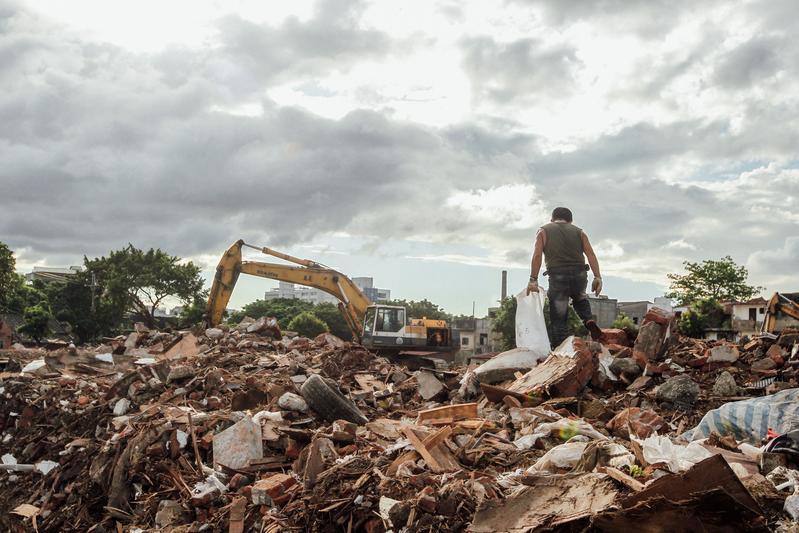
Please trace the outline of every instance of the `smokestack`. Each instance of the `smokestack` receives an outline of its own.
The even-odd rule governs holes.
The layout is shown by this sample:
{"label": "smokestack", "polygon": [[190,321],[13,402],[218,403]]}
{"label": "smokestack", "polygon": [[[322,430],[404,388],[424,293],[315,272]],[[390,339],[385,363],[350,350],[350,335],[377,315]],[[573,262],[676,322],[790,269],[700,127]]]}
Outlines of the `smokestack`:
{"label": "smokestack", "polygon": [[505,301],[504,300],[507,296],[507,271],[503,269],[502,273],[501,290],[501,300]]}

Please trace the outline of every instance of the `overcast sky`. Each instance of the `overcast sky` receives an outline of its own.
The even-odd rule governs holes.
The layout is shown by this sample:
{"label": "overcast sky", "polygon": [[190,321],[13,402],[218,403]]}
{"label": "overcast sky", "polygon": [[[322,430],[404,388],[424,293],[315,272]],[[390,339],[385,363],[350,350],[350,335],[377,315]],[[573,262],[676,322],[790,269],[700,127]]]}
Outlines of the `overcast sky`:
{"label": "overcast sky", "polygon": [[[0,240],[10,245],[23,272],[35,265],[67,266],[123,246],[156,247],[201,263],[209,275],[226,246],[239,238],[317,260],[352,276],[370,275],[396,297],[432,299],[454,313],[482,313],[499,298],[500,270],[509,269],[511,292],[525,286],[534,231],[557,205],[568,205],[597,248],[608,297],[649,300],[665,291],[667,273],[680,270],[682,261],[730,256],[750,269],[751,280],[772,290],[798,291],[799,239],[799,24],[795,0],[747,2],[655,0],[344,1],[183,1],[33,0],[0,2]],[[243,278],[231,304],[238,307],[262,295],[274,282]]]}

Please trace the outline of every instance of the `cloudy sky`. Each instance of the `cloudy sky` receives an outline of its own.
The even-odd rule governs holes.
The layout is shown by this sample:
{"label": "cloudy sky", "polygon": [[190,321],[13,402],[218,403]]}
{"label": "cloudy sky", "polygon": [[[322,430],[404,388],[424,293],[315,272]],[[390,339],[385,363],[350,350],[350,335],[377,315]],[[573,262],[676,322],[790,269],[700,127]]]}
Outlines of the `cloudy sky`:
{"label": "cloudy sky", "polygon": [[[157,247],[201,263],[209,275],[224,248],[239,238],[317,260],[353,276],[369,275],[399,298],[429,298],[456,313],[482,312],[499,297],[500,270],[507,267],[514,292],[526,284],[533,234],[555,205],[569,205],[597,248],[609,297],[648,300],[664,291],[667,273],[680,270],[682,261],[730,256],[750,269],[752,281],[774,290],[799,290],[799,43],[795,1],[570,0],[392,1],[305,0],[288,2],[224,1],[0,0],[0,240],[13,247],[22,272],[36,265],[66,266],[126,245]],[[231,304],[239,306],[260,296],[274,282],[244,279]]]}

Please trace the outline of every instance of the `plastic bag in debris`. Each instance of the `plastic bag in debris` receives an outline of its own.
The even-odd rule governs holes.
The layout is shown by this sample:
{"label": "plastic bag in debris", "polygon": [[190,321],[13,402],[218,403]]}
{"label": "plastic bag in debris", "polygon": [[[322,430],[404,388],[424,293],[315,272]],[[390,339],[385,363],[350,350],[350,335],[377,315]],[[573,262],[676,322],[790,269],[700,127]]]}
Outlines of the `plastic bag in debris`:
{"label": "plastic bag in debris", "polygon": [[732,434],[738,441],[756,444],[766,437],[769,429],[779,434],[786,433],[794,429],[799,429],[799,388],[784,389],[774,394],[745,400],[727,403],[716,409],[707,412],[697,426],[681,435],[687,440],[694,441],[708,437],[714,431],[722,435]]}
{"label": "plastic bag in debris", "polygon": [[564,418],[553,422],[541,424],[535,428],[533,433],[545,436],[551,435],[557,436],[565,441],[576,435],[583,435],[593,439],[604,440],[608,439],[608,437],[599,432],[588,423],[581,419],[570,419]]}
{"label": "plastic bag in debris", "polygon": [[675,444],[666,436],[653,435],[644,439],[639,439],[633,436],[630,437],[641,445],[644,458],[649,464],[665,463],[669,471],[673,473],[683,472],[689,469],[695,464],[713,455],[710,451],[697,442],[692,442],[685,446]]}
{"label": "plastic bag in debris", "polygon": [[550,350],[550,344],[544,318],[544,298],[543,291],[527,294],[526,288],[516,296],[517,304],[515,323],[516,333],[516,345],[527,349],[542,358],[546,357]]}
{"label": "plastic bag in debris", "polygon": [[556,473],[559,469],[571,469],[579,462],[588,443],[583,441],[575,441],[566,443],[553,447],[533,465],[527,470],[527,474],[534,474],[544,472]]}
{"label": "plastic bag in debris", "polygon": [[536,366],[539,361],[544,359],[550,354],[550,347],[543,314],[543,296],[540,292],[527,295],[525,290],[516,296],[517,301],[516,322],[516,348],[499,354],[475,369],[474,374],[480,383],[493,384],[508,380],[513,379],[515,372],[525,372]]}

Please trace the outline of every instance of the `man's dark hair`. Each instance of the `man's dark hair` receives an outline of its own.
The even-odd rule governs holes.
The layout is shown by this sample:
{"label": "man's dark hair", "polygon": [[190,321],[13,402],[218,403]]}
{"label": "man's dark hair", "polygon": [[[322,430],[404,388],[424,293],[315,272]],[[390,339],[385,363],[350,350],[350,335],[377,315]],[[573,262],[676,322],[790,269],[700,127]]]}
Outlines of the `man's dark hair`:
{"label": "man's dark hair", "polygon": [[573,221],[573,216],[571,210],[565,207],[558,207],[553,210],[551,218],[553,220],[563,220],[570,223]]}

